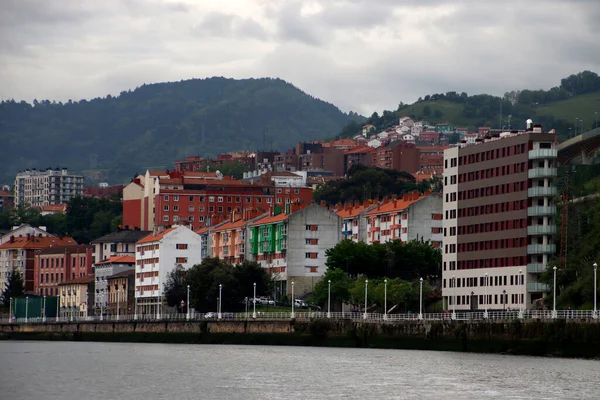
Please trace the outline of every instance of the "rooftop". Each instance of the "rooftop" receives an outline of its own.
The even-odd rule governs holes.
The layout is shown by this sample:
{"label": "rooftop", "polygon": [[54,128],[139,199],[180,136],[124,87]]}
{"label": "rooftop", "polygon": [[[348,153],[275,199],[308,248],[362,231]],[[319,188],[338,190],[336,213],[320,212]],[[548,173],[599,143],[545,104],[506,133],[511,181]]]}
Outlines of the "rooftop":
{"label": "rooftop", "polygon": [[127,255],[124,255],[120,256],[114,256],[100,262],[97,262],[96,265],[117,264],[134,264],[135,262],[135,257]]}
{"label": "rooftop", "polygon": [[404,195],[401,199],[392,200],[386,203],[380,205],[367,213],[367,215],[375,215],[387,213],[397,211],[401,211],[406,209],[412,204],[428,196],[429,194],[425,195],[421,195],[417,193],[413,193]]}
{"label": "rooftop", "polygon": [[135,269],[130,269],[128,270],[122,271],[107,277],[107,279],[114,279],[124,277],[134,276],[135,274]]}
{"label": "rooftop", "polygon": [[31,235],[18,237],[12,237],[0,246],[0,249],[40,249],[55,246],[73,246],[78,244],[70,237],[42,237]]}
{"label": "rooftop", "polygon": [[113,232],[99,238],[92,240],[90,244],[105,243],[135,243],[141,239],[147,236],[151,233],[150,231],[130,230],[118,230],[120,231]]}
{"label": "rooftop", "polygon": [[161,232],[155,234],[152,232],[148,235],[138,241],[137,240],[137,244],[149,243],[161,240],[164,236],[176,229],[177,228],[168,228]]}
{"label": "rooftop", "polygon": [[67,281],[64,281],[60,283],[58,283],[58,286],[64,286],[74,284],[87,284],[93,282],[95,278],[94,277],[93,275],[89,275],[87,276],[81,277]]}

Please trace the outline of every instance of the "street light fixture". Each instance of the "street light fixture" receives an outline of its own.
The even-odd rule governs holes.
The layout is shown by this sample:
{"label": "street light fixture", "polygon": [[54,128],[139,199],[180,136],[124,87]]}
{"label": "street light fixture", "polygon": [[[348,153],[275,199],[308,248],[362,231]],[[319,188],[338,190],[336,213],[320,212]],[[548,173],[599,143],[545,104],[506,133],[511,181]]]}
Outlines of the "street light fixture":
{"label": "street light fixture", "polygon": [[519,277],[520,295],[519,299],[520,307],[520,312],[519,310],[518,318],[522,319],[524,310],[523,307],[524,300],[523,291],[523,278],[522,271],[520,268],[519,273]]}
{"label": "street light fixture", "polygon": [[594,287],[593,298],[594,302],[593,311],[593,318],[596,319],[598,318],[597,311],[597,263],[593,263],[594,273],[593,275],[594,279]]}
{"label": "street light fixture", "polygon": [[487,319],[488,317],[488,282],[489,284],[488,278],[488,274],[487,272],[483,275],[485,276],[484,281],[485,279],[485,289],[484,308],[484,319]]}
{"label": "street light fixture", "polygon": [[384,279],[384,314],[383,319],[386,320],[387,320],[388,316],[387,315],[387,279]]}
{"label": "street light fixture", "polygon": [[367,314],[367,306],[368,288],[368,280],[365,280],[365,299],[364,310],[363,319],[365,319],[366,320],[368,315]]}
{"label": "street light fixture", "polygon": [[256,314],[256,283],[254,283],[253,286],[254,289],[253,294],[253,301],[252,299],[253,307],[253,319],[256,319],[257,315]]}
{"label": "street light fixture", "polygon": [[190,318],[190,285],[187,285],[187,302],[186,319],[189,320]]}
{"label": "street light fixture", "polygon": [[14,298],[10,297],[9,302],[9,323],[12,323],[12,309],[13,299]]}
{"label": "street light fixture", "polygon": [[293,319],[295,318],[294,305],[295,305],[294,290],[295,283],[293,280],[291,284],[292,286],[292,292],[291,290],[292,298],[292,304],[291,319]]}
{"label": "street light fixture", "polygon": [[120,317],[120,292],[117,285],[116,295],[117,293],[117,313],[116,320],[119,321]]}
{"label": "street light fixture", "polygon": [[504,308],[504,311],[506,311],[506,303],[507,301],[506,290],[503,290],[503,296],[502,300]]}
{"label": "street light fixture", "polygon": [[331,298],[331,280],[328,280],[328,305],[327,318],[331,318],[331,312],[330,308]]}
{"label": "street light fixture", "polygon": [[420,281],[420,306],[419,311],[420,309],[419,315],[419,319],[422,320],[423,318],[423,279],[421,276]]}
{"label": "street light fixture", "polygon": [[456,302],[457,298],[456,293],[456,279],[454,275],[452,276],[453,288],[453,292],[452,290],[453,296],[452,302],[453,304],[453,309],[451,317],[453,321],[454,320],[456,319]]}
{"label": "street light fixture", "polygon": [[219,284],[219,302],[218,317],[216,318],[221,319],[222,317],[222,284]]}
{"label": "street light fixture", "polygon": [[46,295],[44,295],[43,298],[43,321],[45,324],[46,320]]}
{"label": "street light fixture", "polygon": [[556,305],[556,276],[557,268],[555,265],[553,268],[554,281],[553,288],[553,306],[552,317],[553,319],[557,318]]}

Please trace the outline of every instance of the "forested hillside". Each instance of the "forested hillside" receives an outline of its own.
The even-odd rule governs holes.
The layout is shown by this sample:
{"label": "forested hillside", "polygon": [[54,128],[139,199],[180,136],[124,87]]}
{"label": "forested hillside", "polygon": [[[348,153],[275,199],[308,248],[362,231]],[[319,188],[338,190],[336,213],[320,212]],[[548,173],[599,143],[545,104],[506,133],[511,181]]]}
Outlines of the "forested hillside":
{"label": "forested hillside", "polygon": [[[15,174],[19,169],[64,166],[79,172],[102,171],[110,182],[115,183],[151,167],[171,168],[174,160],[190,155],[206,156],[234,150],[277,149],[284,150],[297,142],[324,138],[338,132],[352,118],[333,105],[310,96],[285,81],[278,79],[243,79],[209,78],[145,85],[132,91],[124,91],[118,96],[60,103],[43,100],[29,104],[25,102],[7,101],[0,103],[0,155],[4,167],[0,177],[0,182],[12,183]],[[352,113],[353,118],[363,119]]]}
{"label": "forested hillside", "polygon": [[[397,124],[400,116],[409,116],[418,120],[424,119],[433,124],[447,122],[460,126],[468,127],[473,130],[480,126],[489,126],[494,128],[509,127],[513,129],[524,129],[526,120],[530,118],[549,129],[555,128],[563,138],[576,131],[592,129],[596,123],[600,126],[600,78],[595,72],[585,71],[561,80],[560,85],[547,90],[514,90],[501,97],[484,94],[470,95],[466,93],[451,92],[428,95],[411,105],[400,103],[398,109],[393,111],[385,110],[381,115],[374,113],[367,121],[381,129]],[[350,123],[341,131],[341,136],[347,137],[359,132],[359,123]]]}

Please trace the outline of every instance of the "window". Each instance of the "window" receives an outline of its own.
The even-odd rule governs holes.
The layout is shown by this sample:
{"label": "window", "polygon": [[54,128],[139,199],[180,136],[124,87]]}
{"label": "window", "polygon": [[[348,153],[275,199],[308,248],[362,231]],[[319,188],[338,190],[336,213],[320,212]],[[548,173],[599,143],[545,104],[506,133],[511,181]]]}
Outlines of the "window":
{"label": "window", "polygon": [[281,188],[277,188],[279,189],[276,189],[276,193],[281,194],[282,193],[282,189]]}
{"label": "window", "polygon": [[227,212],[230,213],[232,212],[232,207],[227,207]]}
{"label": "window", "polygon": [[209,206],[209,211],[210,213],[214,212],[215,207],[213,206]]}
{"label": "window", "polygon": [[308,252],[306,253],[305,254],[305,258],[310,259],[317,259],[318,255],[318,253]]}
{"label": "window", "polygon": [[189,222],[193,222],[194,220],[194,216],[189,216],[188,219]]}
{"label": "window", "polygon": [[173,219],[174,222],[178,222],[179,220],[179,216],[174,216]]}
{"label": "window", "polygon": [[199,222],[204,222],[204,216],[200,216],[199,218]]}
{"label": "window", "polygon": [[188,249],[188,244],[176,244],[176,249],[183,250]]}
{"label": "window", "polygon": [[223,212],[223,208],[224,207],[220,206],[218,208],[218,213],[222,213]]}
{"label": "window", "polygon": [[188,209],[189,212],[194,212],[194,206],[189,206]]}
{"label": "window", "polygon": [[227,197],[227,202],[231,203],[233,200],[233,198],[231,197]]}
{"label": "window", "polygon": [[215,197],[213,196],[209,196],[209,202],[214,202],[215,201]]}
{"label": "window", "polygon": [[299,194],[300,193],[300,189],[294,189],[294,194]]}
{"label": "window", "polygon": [[251,203],[252,200],[251,197],[247,197],[246,199],[246,203]]}
{"label": "window", "polygon": [[172,196],[174,197],[174,201],[179,201],[179,196],[177,195]]}
{"label": "window", "polygon": [[164,211],[169,211],[169,206],[167,205],[166,204],[163,208]]}
{"label": "window", "polygon": [[202,213],[205,211],[205,208],[202,206],[198,208],[198,211]]}
{"label": "window", "polygon": [[259,197],[256,199],[257,203],[262,203],[262,198]]}
{"label": "window", "polygon": [[176,259],[176,263],[187,263],[188,258],[186,257],[177,257]]}
{"label": "window", "polygon": [[169,201],[169,195],[165,195],[164,197],[164,201]]}
{"label": "window", "polygon": [[240,203],[241,201],[241,197],[237,196],[235,201],[237,202],[235,203]]}
{"label": "window", "polygon": [[221,196],[218,197],[218,202],[223,202],[223,197]]}
{"label": "window", "polygon": [[318,239],[306,239],[306,245],[318,245]]}
{"label": "window", "polygon": [[163,220],[164,222],[168,222],[169,220],[169,216],[165,215],[163,218]]}
{"label": "window", "polygon": [[269,204],[273,203],[272,202],[272,197],[271,199],[270,197],[266,199],[266,202]]}
{"label": "window", "polygon": [[309,231],[316,231],[318,230],[318,226],[316,225],[306,225],[306,230]]}
{"label": "window", "polygon": [[189,196],[189,201],[192,202],[194,201],[194,196],[192,195]]}
{"label": "window", "polygon": [[176,212],[179,211],[179,206],[175,206],[172,208],[174,209],[172,210]]}

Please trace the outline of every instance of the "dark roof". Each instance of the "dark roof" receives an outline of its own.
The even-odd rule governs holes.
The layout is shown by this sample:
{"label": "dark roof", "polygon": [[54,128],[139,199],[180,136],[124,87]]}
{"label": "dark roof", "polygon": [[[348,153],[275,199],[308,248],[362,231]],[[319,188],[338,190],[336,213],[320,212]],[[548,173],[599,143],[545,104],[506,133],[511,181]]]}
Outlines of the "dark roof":
{"label": "dark roof", "polygon": [[102,237],[95,239],[91,241],[92,244],[99,243],[115,242],[128,243],[136,243],[136,242],[152,233],[151,231],[129,230],[122,230],[110,233]]}
{"label": "dark roof", "polygon": [[123,271],[112,275],[108,277],[107,278],[107,279],[111,279],[115,278],[126,277],[135,275],[135,269],[131,269]]}

